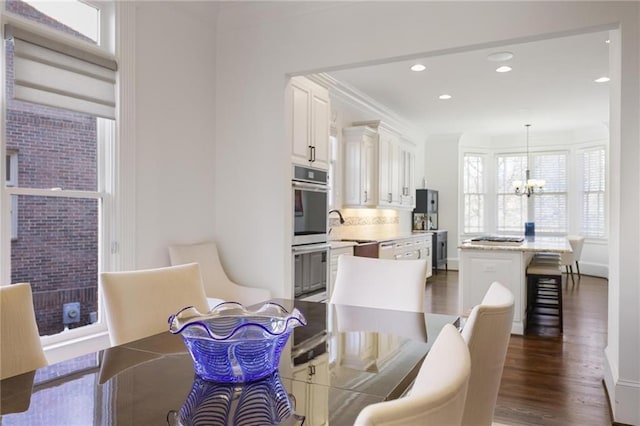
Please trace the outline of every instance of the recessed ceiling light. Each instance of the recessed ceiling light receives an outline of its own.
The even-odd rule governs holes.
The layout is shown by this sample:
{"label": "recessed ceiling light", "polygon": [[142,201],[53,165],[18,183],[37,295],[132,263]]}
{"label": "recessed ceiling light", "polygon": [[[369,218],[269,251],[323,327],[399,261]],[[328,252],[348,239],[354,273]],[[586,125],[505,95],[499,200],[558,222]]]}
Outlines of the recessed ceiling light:
{"label": "recessed ceiling light", "polygon": [[448,100],[452,98],[452,96],[448,94],[443,94],[439,96],[439,99],[444,100]]}
{"label": "recessed ceiling light", "polygon": [[506,61],[512,59],[514,56],[513,52],[503,51],[501,52],[497,52],[487,55],[487,59],[492,61],[499,62]]}
{"label": "recessed ceiling light", "polygon": [[610,39],[608,39],[604,42],[607,44],[610,44]]}
{"label": "recessed ceiling light", "polygon": [[594,80],[594,81],[598,83],[602,83],[610,81],[610,78],[605,76],[598,78]]}
{"label": "recessed ceiling light", "polygon": [[511,71],[512,69],[510,66],[505,65],[498,67],[496,70],[496,72],[501,73],[505,73]]}
{"label": "recessed ceiling light", "polygon": [[427,68],[423,64],[416,64],[412,65],[410,69],[413,71],[418,72],[423,71]]}

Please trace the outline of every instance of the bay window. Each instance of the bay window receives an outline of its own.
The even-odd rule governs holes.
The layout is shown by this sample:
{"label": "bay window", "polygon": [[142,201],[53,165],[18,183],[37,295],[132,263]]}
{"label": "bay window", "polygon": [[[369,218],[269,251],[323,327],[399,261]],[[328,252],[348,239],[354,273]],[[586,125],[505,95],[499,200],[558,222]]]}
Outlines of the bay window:
{"label": "bay window", "polygon": [[[470,235],[481,233],[513,234],[520,235],[524,233],[524,222],[533,221],[538,235],[564,235],[574,233],[593,238],[606,238],[606,145],[591,146],[576,143],[562,146],[563,150],[547,150],[539,149],[529,154],[528,165],[526,153],[500,152],[487,148],[485,155],[461,149],[462,159],[460,177],[462,181],[461,218],[462,233]],[[529,197],[515,194],[513,181],[524,181],[527,167],[530,171],[530,178],[545,180],[544,190]]]}

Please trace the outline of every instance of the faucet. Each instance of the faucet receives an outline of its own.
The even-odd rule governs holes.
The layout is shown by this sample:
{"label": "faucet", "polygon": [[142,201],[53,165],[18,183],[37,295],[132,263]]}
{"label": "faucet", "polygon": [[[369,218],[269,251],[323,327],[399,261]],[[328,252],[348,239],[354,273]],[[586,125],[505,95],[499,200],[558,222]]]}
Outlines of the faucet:
{"label": "faucet", "polygon": [[330,210],[327,215],[328,215],[334,212],[338,214],[339,218],[340,224],[344,224],[345,222],[345,221],[340,211],[336,209],[332,209],[334,210]]}

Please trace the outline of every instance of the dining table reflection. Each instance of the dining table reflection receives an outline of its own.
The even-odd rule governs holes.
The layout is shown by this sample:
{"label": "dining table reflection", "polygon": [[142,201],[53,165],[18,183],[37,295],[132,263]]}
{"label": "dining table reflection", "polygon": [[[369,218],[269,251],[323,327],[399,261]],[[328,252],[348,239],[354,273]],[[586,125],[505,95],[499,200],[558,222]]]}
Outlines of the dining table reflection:
{"label": "dining table reflection", "polygon": [[[0,384],[3,406],[13,408],[11,413],[2,409],[1,424],[129,425],[152,424],[156,425],[277,424],[293,425],[352,424],[361,409],[369,404],[399,397],[408,389],[433,341],[444,324],[459,322],[456,316],[404,312],[282,299],[272,299],[289,310],[296,306],[307,318],[307,326],[296,328],[282,352],[278,370],[264,379],[248,383],[231,384],[206,381],[194,374],[193,363],[179,335],[162,333],[31,372],[31,383],[27,376],[3,380]],[[81,368],[74,370],[71,366],[80,359],[85,360]]]}

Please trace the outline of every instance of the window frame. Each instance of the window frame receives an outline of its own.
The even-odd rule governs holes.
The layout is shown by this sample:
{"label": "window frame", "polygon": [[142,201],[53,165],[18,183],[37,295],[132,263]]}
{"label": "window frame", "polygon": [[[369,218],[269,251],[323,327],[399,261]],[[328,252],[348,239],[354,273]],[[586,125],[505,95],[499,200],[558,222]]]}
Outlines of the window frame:
{"label": "window frame", "polygon": [[[581,207],[581,211],[578,230],[580,234],[591,240],[608,240],[609,221],[608,217],[609,205],[609,163],[608,150],[606,144],[590,144],[579,147],[577,151],[577,174],[579,178],[578,187],[579,187],[578,202]],[[604,209],[602,220],[602,228],[603,230],[601,235],[596,235],[585,232],[584,215],[584,200],[586,191],[584,189],[584,172],[585,166],[584,155],[591,151],[601,151],[604,158],[602,174],[604,181],[604,188],[600,191],[587,191],[590,193],[602,193],[603,197]]]}
{"label": "window frame", "polygon": [[[11,198],[21,195],[99,199],[98,244],[98,275],[96,279],[99,287],[99,273],[104,270],[112,270],[122,263],[132,263],[130,249],[126,254],[127,258],[123,261],[116,238],[120,236],[119,225],[123,219],[123,210],[115,207],[121,200],[117,193],[120,171],[117,162],[119,147],[117,122],[121,118],[119,113],[114,121],[98,118],[98,144],[97,175],[99,188],[95,191],[62,190],[42,188],[23,188],[1,185],[0,211],[5,211]],[[70,45],[77,49],[84,50],[91,54],[107,55],[115,60],[116,33],[115,22],[117,9],[114,1],[85,1],[100,11],[99,45],[70,36],[55,29],[30,20],[5,10],[4,5],[0,7],[0,34],[4,40],[5,23],[26,28],[58,42]],[[97,342],[108,342],[108,333],[103,311],[104,307],[102,301],[98,298],[98,322],[48,336],[40,336],[46,354],[50,349],[56,353],[51,356],[47,355],[50,360],[64,359],[89,350],[95,350],[95,344],[105,345]],[[10,225],[9,219],[3,213],[2,226],[0,233],[0,264],[2,272],[0,285],[11,285],[11,238],[8,238],[5,231]],[[5,135],[6,127],[6,69],[1,67],[0,95],[3,99],[0,115],[0,155],[6,156],[7,152]],[[0,54],[4,57],[7,53],[3,42],[0,47]],[[126,44],[125,48],[132,50],[132,44]],[[116,92],[120,91],[118,81],[115,87]],[[92,338],[99,338],[94,344]],[[129,9],[126,5],[123,10]]]}
{"label": "window frame", "polygon": [[[461,216],[461,225],[463,235],[478,235],[486,232],[488,228],[488,225],[486,208],[488,199],[488,181],[486,172],[489,161],[488,156],[485,152],[471,151],[463,152],[462,159],[462,176],[460,180],[461,182],[461,205],[463,209],[463,213]],[[480,159],[482,166],[483,173],[479,178],[480,181],[483,188],[483,192],[465,192],[466,186],[465,182],[467,177],[466,162],[467,157],[476,157]],[[480,229],[473,231],[468,231],[466,221],[465,214],[467,210],[467,199],[469,194],[478,196],[481,201],[482,207],[482,215]]]}
{"label": "window frame", "polygon": [[[6,151],[5,157],[9,165],[7,171],[5,171],[5,185],[8,187],[14,187],[18,186],[18,150],[8,149]],[[11,240],[14,241],[18,239],[18,225],[17,221],[18,215],[18,207],[17,196],[13,195],[9,195],[10,201],[9,200],[10,206],[10,218]]]}

